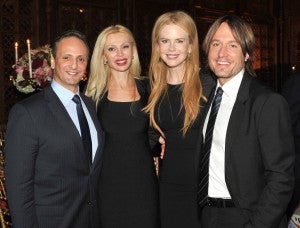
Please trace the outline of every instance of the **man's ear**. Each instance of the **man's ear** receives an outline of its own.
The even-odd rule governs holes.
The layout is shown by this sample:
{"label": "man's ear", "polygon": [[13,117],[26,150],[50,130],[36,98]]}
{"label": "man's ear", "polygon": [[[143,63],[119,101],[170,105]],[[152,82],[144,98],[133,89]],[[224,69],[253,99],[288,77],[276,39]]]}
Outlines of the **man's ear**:
{"label": "man's ear", "polygon": [[246,53],[244,62],[245,61],[246,62],[249,58],[249,54],[247,53]]}
{"label": "man's ear", "polygon": [[50,60],[51,65],[51,69],[54,69],[55,67],[55,61],[53,55],[51,55],[51,62]]}

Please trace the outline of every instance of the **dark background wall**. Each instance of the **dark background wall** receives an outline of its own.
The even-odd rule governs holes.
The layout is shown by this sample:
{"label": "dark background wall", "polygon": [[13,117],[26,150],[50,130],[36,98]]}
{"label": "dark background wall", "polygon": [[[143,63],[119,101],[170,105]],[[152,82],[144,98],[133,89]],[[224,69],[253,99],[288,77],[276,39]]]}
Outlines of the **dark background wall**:
{"label": "dark background wall", "polygon": [[[224,1],[216,0],[76,0],[0,0],[0,124],[5,123],[9,110],[14,103],[27,96],[16,91],[9,79],[14,61],[14,42],[19,41],[19,53],[23,55],[26,51],[26,38],[30,39],[32,43],[32,48],[49,43],[62,31],[73,28],[82,31],[88,36],[91,50],[100,31],[107,26],[120,23],[131,29],[136,38],[143,71],[146,75],[151,51],[151,32],[154,22],[159,15],[167,11],[179,9],[187,12],[196,20],[199,36],[199,42],[201,43],[211,23],[220,16],[233,13],[242,17],[251,24],[257,39],[254,66],[260,79],[279,92],[282,85],[292,71],[292,67],[300,68],[300,17],[298,13],[300,9],[300,0],[253,0],[249,1],[239,0],[228,0]],[[201,57],[202,67],[205,67],[205,58],[202,53]]]}

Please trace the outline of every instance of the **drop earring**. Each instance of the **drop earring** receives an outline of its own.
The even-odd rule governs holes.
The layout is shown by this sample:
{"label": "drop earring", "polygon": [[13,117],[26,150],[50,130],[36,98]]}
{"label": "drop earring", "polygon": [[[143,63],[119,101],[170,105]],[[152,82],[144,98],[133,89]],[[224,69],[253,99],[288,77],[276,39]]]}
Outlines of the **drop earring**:
{"label": "drop earring", "polygon": [[84,81],[86,81],[88,79],[87,76],[87,72],[85,72],[82,76],[81,80]]}
{"label": "drop earring", "polygon": [[187,57],[187,61],[191,60],[190,59],[191,54],[192,53],[188,52]]}

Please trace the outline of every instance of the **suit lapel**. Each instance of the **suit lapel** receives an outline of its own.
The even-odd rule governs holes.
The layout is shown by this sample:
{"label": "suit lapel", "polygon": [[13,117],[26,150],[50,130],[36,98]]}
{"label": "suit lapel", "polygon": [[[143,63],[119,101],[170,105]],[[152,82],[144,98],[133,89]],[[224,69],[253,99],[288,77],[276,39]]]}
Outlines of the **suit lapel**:
{"label": "suit lapel", "polygon": [[228,164],[230,157],[230,153],[232,146],[234,143],[236,138],[239,133],[239,130],[242,123],[243,125],[243,119],[245,111],[245,104],[249,97],[249,90],[252,79],[250,75],[244,74],[238,93],[229,121],[226,135],[225,156],[225,164]]}
{"label": "suit lapel", "polygon": [[200,165],[200,159],[202,155],[203,134],[203,126],[208,112],[212,101],[214,96],[214,94],[216,87],[216,83],[214,82],[215,85],[210,85],[210,92],[207,92],[209,95],[206,102],[202,98],[200,102],[201,107],[204,107],[201,109],[200,118],[200,124],[198,140],[196,148],[196,151],[194,160],[195,164],[194,163],[195,171],[196,175],[198,176]]}
{"label": "suit lapel", "polygon": [[98,120],[98,118],[96,115],[96,109],[94,105],[90,105],[93,104],[87,100],[89,99],[84,95],[80,94],[81,98],[83,99],[86,106],[88,110],[95,127],[97,132],[98,142],[98,146],[92,165],[92,170],[96,167],[99,162],[103,152],[104,142],[104,133]]}
{"label": "suit lapel", "polygon": [[75,148],[79,148],[81,149],[76,151],[82,151],[79,153],[74,153],[74,156],[79,156],[79,161],[85,161],[87,162],[83,164],[89,164],[87,160],[86,156],[80,135],[77,129],[69,115],[63,104],[62,104],[60,100],[53,90],[52,87],[49,87],[45,89],[44,88],[45,98],[48,103],[49,110],[50,110],[53,116],[57,119],[57,123],[61,126],[61,129],[63,129],[67,132],[68,136],[68,137],[72,138],[73,141],[76,146]]}

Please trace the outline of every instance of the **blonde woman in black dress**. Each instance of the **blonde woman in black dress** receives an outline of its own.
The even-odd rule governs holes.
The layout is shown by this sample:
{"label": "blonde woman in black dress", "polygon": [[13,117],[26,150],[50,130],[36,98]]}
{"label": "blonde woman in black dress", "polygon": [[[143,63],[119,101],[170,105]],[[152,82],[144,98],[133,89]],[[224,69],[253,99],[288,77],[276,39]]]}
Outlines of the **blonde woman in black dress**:
{"label": "blonde woman in black dress", "polygon": [[87,86],[86,95],[92,97],[97,104],[97,114],[106,134],[106,138],[103,159],[103,164],[102,173],[100,181],[100,203],[102,228],[113,228],[117,227],[128,228],[154,228],[158,227],[158,208],[157,181],[148,136],[149,117],[142,110],[147,103],[148,97],[147,82],[140,77],[140,64],[136,44],[131,32],[126,27],[119,25],[115,25],[104,29],[99,35],[96,42],[91,61],[91,68],[90,77]]}
{"label": "blonde woman in black dress", "polygon": [[180,228],[184,227],[193,228],[200,228],[197,212],[196,195],[196,184],[195,157],[198,149],[197,144],[200,125],[199,116],[201,108],[200,103],[204,98],[201,84],[199,76],[199,51],[197,29],[194,21],[189,15],[181,11],[174,12],[168,12],[162,15],[156,20],[152,33],[152,51],[149,74],[152,90],[150,96],[148,105],[145,110],[149,113],[152,126],[165,137],[165,153],[160,170],[160,215],[162,228]]}

